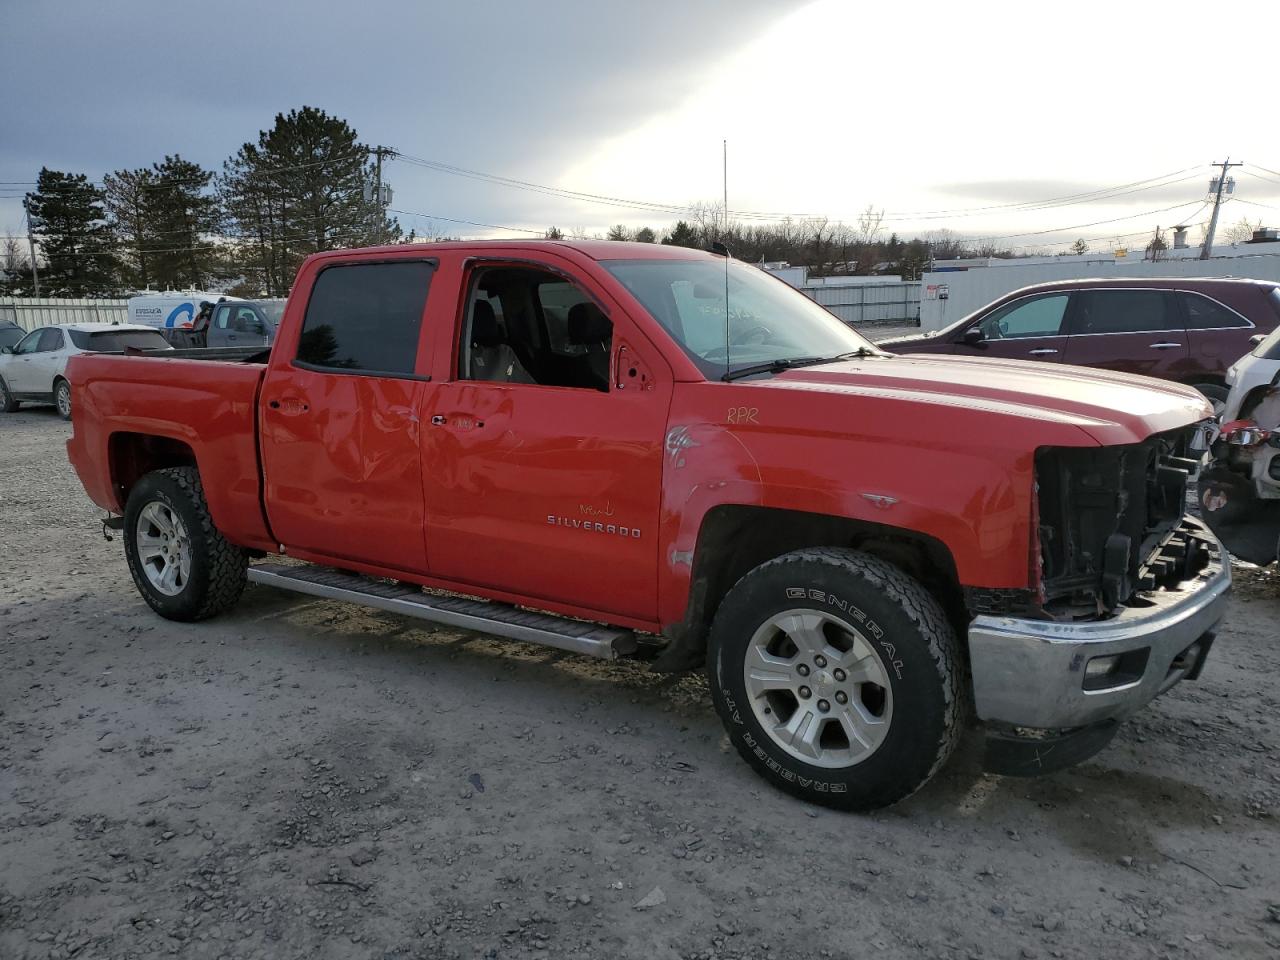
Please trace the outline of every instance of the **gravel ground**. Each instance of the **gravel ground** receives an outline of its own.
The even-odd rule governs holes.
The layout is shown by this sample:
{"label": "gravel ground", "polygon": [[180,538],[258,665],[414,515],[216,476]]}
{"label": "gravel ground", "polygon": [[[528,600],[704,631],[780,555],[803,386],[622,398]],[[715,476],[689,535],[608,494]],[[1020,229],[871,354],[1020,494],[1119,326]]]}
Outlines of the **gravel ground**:
{"label": "gravel ground", "polygon": [[557,957],[763,958],[1276,957],[1280,951],[1280,742],[1277,737],[1279,577],[1240,567],[1230,618],[1201,681],[1179,687],[1123,728],[1111,748],[1078,769],[1033,781],[981,776],[972,738],[944,775],[909,801],[875,816],[844,815],[803,805],[767,788],[727,747],[701,677],[660,678],[631,663],[608,664],[252,587],[236,611],[203,625],[174,625],[151,614],[131,586],[119,542],[105,543],[62,449],[70,427],[39,407],[0,421],[0,957]]}

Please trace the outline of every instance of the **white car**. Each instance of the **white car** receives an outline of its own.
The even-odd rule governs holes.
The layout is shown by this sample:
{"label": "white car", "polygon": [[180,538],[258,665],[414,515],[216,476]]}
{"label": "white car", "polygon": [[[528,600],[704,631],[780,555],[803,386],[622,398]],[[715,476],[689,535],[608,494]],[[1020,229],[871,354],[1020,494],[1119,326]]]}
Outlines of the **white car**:
{"label": "white car", "polygon": [[1219,419],[1222,424],[1229,423],[1249,414],[1250,410],[1254,407],[1280,375],[1280,328],[1277,328],[1255,345],[1253,349],[1229,368],[1225,376],[1229,394]]}
{"label": "white car", "polygon": [[64,419],[71,419],[71,393],[69,384],[63,375],[68,361],[72,356],[92,352],[115,352],[130,348],[145,350],[172,350],[171,346],[155,328],[137,325],[94,323],[74,323],[45,326],[32,331],[13,346],[0,348],[0,409],[7,413],[16,411],[22,402],[53,403]]}

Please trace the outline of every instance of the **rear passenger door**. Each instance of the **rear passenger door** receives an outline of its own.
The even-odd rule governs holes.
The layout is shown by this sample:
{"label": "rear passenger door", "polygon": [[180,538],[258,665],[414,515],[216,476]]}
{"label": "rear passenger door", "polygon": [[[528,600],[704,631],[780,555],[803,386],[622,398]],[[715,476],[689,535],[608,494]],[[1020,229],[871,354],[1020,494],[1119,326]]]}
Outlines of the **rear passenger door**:
{"label": "rear passenger door", "polygon": [[1178,294],[1184,309],[1191,365],[1195,374],[1221,380],[1232,364],[1252,348],[1251,337],[1258,331],[1253,323],[1230,306],[1203,294],[1181,290]]}
{"label": "rear passenger door", "polygon": [[266,514],[275,537],[296,556],[357,561],[408,572],[425,573],[421,432],[418,411],[432,385],[428,382],[424,316],[435,265],[433,260],[396,258],[381,262],[362,260],[324,266],[308,290],[298,292],[307,299],[302,323],[293,325],[273,353],[261,392],[260,412]]}
{"label": "rear passenger door", "polygon": [[1071,321],[1071,333],[1066,358],[1068,363],[1176,380],[1185,375],[1190,367],[1188,341],[1174,291],[1161,289],[1121,288],[1100,288],[1078,291]]}

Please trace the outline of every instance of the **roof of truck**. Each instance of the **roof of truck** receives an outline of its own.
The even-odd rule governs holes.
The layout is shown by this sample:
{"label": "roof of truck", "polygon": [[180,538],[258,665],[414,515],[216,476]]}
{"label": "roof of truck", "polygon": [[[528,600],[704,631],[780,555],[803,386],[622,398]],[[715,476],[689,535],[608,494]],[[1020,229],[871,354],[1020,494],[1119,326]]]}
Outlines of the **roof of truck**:
{"label": "roof of truck", "polygon": [[[657,259],[676,260],[719,259],[718,255],[699,249],[664,244],[583,239],[552,240],[543,238],[529,239],[504,239],[436,242],[416,244],[425,251],[469,251],[503,249],[518,249],[530,251],[560,252],[568,248],[595,260],[622,260]],[[338,256],[353,253],[405,253],[406,245],[396,245],[328,251],[317,256]]]}

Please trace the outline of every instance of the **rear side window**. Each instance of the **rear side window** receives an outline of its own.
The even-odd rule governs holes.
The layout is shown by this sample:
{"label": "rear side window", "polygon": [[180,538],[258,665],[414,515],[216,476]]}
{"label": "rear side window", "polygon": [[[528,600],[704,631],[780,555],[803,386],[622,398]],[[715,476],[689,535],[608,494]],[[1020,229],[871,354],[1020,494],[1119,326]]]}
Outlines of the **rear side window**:
{"label": "rear side window", "polygon": [[4,326],[0,328],[0,347],[10,346],[11,347],[17,344],[25,335],[25,331],[19,327],[15,327]]}
{"label": "rear side window", "polygon": [[1177,320],[1173,307],[1173,296],[1169,291],[1155,290],[1095,290],[1078,292],[1073,334],[1104,334],[1150,332],[1182,329],[1181,321]]}
{"label": "rear side window", "polygon": [[1193,293],[1184,293],[1182,297],[1186,308],[1188,329],[1213,329],[1247,327],[1250,323],[1239,314],[1220,303],[1202,295]]}
{"label": "rear side window", "polygon": [[321,272],[313,287],[305,315],[296,358],[298,363],[309,368],[390,376],[413,375],[424,309],[434,265],[424,260],[329,267]]}
{"label": "rear side window", "polygon": [[72,342],[79,349],[94,352],[118,352],[128,348],[147,350],[166,350],[171,349],[170,345],[158,331],[133,330],[90,332],[70,330],[69,334]]}
{"label": "rear side window", "polygon": [[62,332],[55,328],[46,328],[41,331],[39,340],[36,346],[36,352],[48,352],[57,350],[62,347],[64,342]]}

